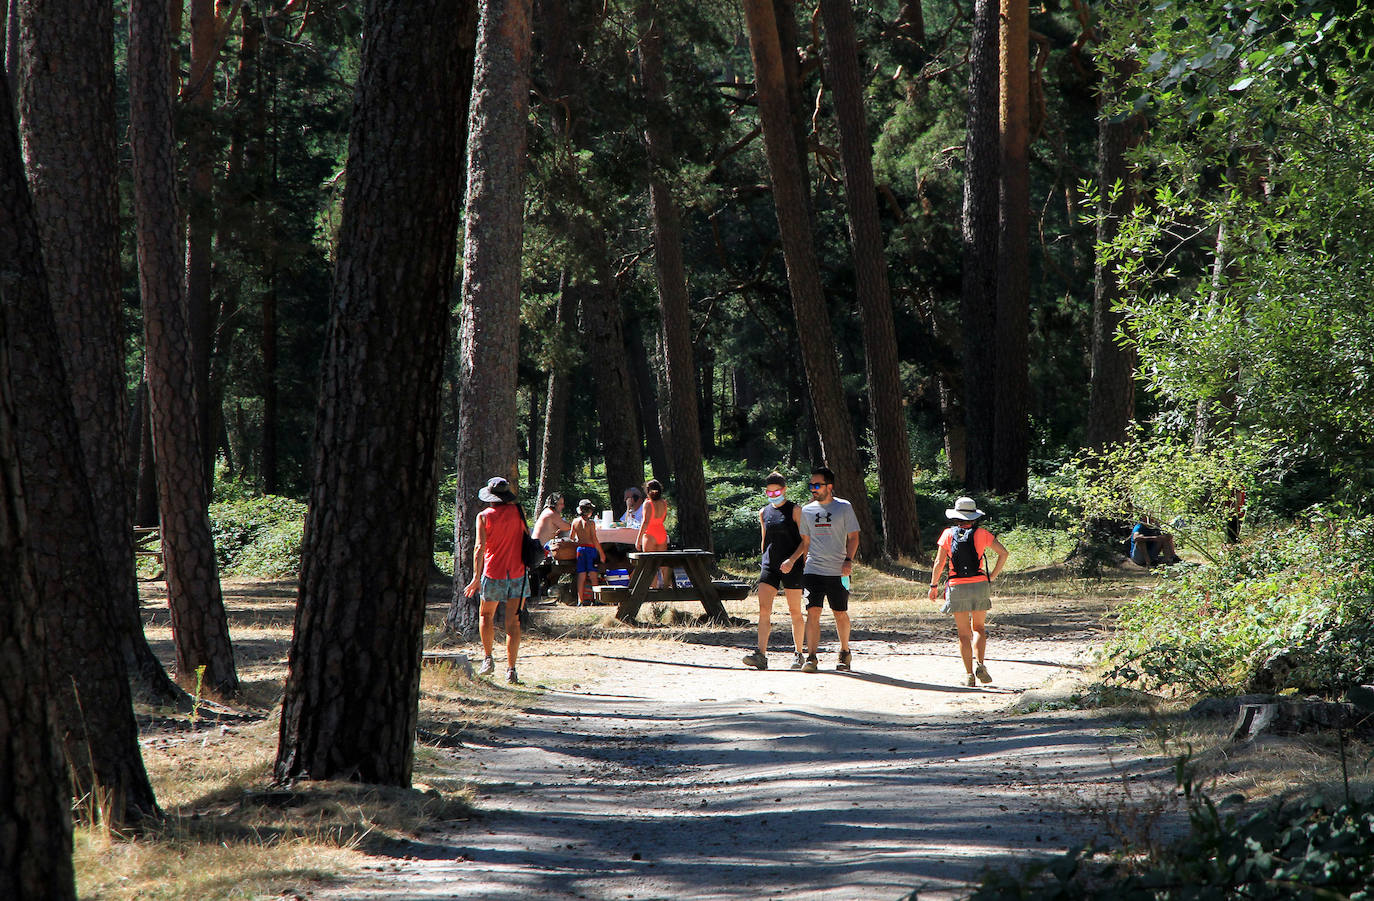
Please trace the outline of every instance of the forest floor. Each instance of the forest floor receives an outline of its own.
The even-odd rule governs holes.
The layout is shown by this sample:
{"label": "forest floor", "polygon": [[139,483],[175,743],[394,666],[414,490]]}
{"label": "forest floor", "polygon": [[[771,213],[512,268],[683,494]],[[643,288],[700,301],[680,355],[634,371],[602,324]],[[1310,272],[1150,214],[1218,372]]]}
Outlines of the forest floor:
{"label": "forest floor", "polygon": [[[1094,655],[1108,639],[1119,606],[1153,583],[1153,575],[1127,565],[1098,581],[1073,580],[1057,569],[1024,571],[1000,578],[990,619],[989,685],[966,687],[951,621],[924,598],[922,573],[858,569],[851,601],[853,673],[835,672],[837,644],[830,612],[824,614],[820,674],[792,672],[789,620],[781,600],[774,606],[770,669],[759,673],[741,663],[756,641],[757,598],[727,603],[735,626],[695,626],[693,604],[644,608],[637,628],[617,623],[608,607],[537,606],[519,654],[520,685],[506,686],[499,632],[496,679],[474,678],[451,660],[423,666],[413,788],[393,789],[347,783],[304,783],[285,789],[270,783],[296,591],[294,582],[227,578],[223,588],[242,691],[227,705],[207,703],[193,711],[139,710],[143,756],[167,819],[157,828],[130,839],[89,827],[78,829],[76,859],[80,897],[116,901],[208,901],[233,897],[293,901],[400,901],[406,899],[900,898],[915,890],[921,899],[965,897],[988,867],[1017,869],[1095,839],[1140,850],[1168,837],[1182,821],[1173,764],[1184,754],[1226,808],[1336,783],[1343,773],[1330,736],[1273,739],[1237,747],[1224,739],[1235,715],[1198,718],[1182,705],[1092,686]],[[143,584],[146,631],[155,650],[170,667],[173,650],[163,587]],[[430,592],[425,641],[435,647],[452,586],[436,583]],[[481,662],[474,643],[440,650]]]}
{"label": "forest floor", "polygon": [[[1111,811],[1172,790],[1172,758],[1144,752],[1119,710],[1062,709],[1104,637],[1103,619],[1130,587],[1115,586],[1093,597],[1046,593],[1027,581],[997,607],[987,661],[994,683],[967,688],[949,620],[924,599],[866,597],[858,581],[854,605],[853,672],[835,672],[837,644],[828,611],[819,674],[792,672],[789,622],[782,602],[776,604],[769,671],[744,667],[756,628],[618,627],[606,610],[540,607],[519,661],[524,710],[507,725],[447,748],[453,766],[475,790],[475,812],[467,821],[435,829],[399,852],[372,859],[367,877],[309,895],[313,898],[395,901],[402,899],[894,898],[919,889],[921,899],[965,895],[989,865],[1014,868],[1101,836],[1115,826]],[[729,606],[737,617],[758,609],[753,597]],[[497,641],[497,679],[504,673],[504,655]]]}

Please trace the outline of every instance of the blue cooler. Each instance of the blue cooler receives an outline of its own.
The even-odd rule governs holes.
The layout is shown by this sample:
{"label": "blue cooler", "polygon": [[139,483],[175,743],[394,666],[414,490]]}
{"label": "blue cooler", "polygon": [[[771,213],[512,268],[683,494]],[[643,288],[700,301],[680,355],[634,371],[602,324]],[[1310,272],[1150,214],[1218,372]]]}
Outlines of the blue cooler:
{"label": "blue cooler", "polygon": [[628,587],[629,579],[629,573],[627,569],[608,569],[605,574],[605,585],[615,587]]}

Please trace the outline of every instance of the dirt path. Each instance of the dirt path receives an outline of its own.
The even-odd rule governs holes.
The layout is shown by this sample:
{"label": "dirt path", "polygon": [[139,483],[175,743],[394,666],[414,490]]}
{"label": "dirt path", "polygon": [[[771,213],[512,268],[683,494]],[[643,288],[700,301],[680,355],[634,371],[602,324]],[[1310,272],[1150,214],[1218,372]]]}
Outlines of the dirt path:
{"label": "dirt path", "polygon": [[[1056,852],[1090,837],[1094,826],[1073,812],[1074,798],[1119,794],[1122,768],[1155,768],[1119,735],[1110,718],[1080,712],[1019,714],[1008,709],[1023,691],[1079,671],[1094,641],[1087,633],[997,641],[987,663],[996,681],[987,689],[965,689],[952,641],[861,639],[854,642],[854,673],[835,673],[833,648],[815,676],[778,668],[760,673],[741,666],[742,648],[691,642],[628,638],[579,642],[532,640],[522,654],[522,678],[546,689],[513,725],[457,753],[478,788],[479,815],[460,829],[432,834],[403,860],[377,860],[375,879],[319,897],[389,901],[396,899],[898,898],[917,888],[921,898],[949,898],[965,891],[985,866],[1013,864]],[[790,656],[774,651],[772,665],[785,668]]]}

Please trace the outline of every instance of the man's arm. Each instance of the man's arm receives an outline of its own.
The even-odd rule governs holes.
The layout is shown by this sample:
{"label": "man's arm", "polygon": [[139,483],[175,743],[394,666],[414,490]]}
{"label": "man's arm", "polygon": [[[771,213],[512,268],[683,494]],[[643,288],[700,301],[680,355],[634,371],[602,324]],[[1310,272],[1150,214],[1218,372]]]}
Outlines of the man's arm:
{"label": "man's arm", "polygon": [[852,531],[847,534],[846,541],[846,556],[842,566],[842,575],[847,576],[852,575],[853,560],[856,554],[860,539],[860,532],[856,531]]}

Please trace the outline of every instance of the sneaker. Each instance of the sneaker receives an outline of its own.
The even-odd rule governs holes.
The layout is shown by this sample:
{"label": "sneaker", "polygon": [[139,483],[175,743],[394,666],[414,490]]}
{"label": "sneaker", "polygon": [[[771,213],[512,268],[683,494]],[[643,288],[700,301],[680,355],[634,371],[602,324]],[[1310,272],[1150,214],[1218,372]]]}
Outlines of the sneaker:
{"label": "sneaker", "polygon": [[796,670],[802,670],[805,660],[803,653],[797,652],[794,656],[794,660],[789,669]]}
{"label": "sneaker", "polygon": [[512,667],[507,670],[506,679],[507,683],[512,684],[520,684],[517,675],[516,669]]}
{"label": "sneaker", "polygon": [[984,683],[990,683],[992,678],[983,663],[979,662],[976,667],[974,674],[976,678]]}
{"label": "sneaker", "polygon": [[816,673],[819,671],[818,658],[813,654],[807,657],[805,662],[801,668],[801,672],[812,673]]}
{"label": "sneaker", "polygon": [[768,666],[767,656],[757,650],[752,653],[744,657],[743,660],[744,664],[759,670],[766,670]]}
{"label": "sneaker", "polygon": [[977,687],[976,675],[970,672],[967,676],[966,684],[970,687]]}
{"label": "sneaker", "polygon": [[484,657],[484,659],[480,669],[479,670],[479,675],[492,675],[494,672],[494,659],[490,656]]}
{"label": "sneaker", "polygon": [[838,662],[836,667],[837,671],[851,671],[851,662],[852,656],[850,650],[841,650],[838,656]]}

